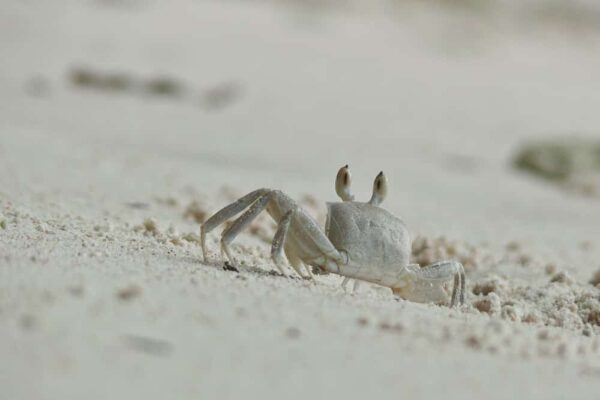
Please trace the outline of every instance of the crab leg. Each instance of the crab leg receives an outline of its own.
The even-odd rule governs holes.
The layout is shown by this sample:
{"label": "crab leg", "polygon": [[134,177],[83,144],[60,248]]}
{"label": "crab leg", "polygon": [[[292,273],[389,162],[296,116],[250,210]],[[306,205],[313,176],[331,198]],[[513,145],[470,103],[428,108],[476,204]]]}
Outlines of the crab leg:
{"label": "crab leg", "polygon": [[[281,273],[285,275],[283,267],[283,250],[290,224],[295,213],[295,210],[290,210],[283,216],[279,222],[278,228],[275,235],[272,243],[271,254],[273,261]],[[295,271],[301,276],[302,276],[298,270]]]}
{"label": "crab leg", "polygon": [[[321,229],[314,219],[292,201],[280,192],[275,191],[274,196],[285,196],[280,198],[275,202],[283,200],[289,201],[286,213],[280,222],[284,220],[286,214],[292,209],[293,211],[293,216],[289,227],[285,228],[280,225],[275,236],[280,235],[279,230],[284,229],[287,231],[286,236],[281,242],[283,248],[290,264],[298,274],[304,278],[313,278],[310,267],[314,266],[333,273],[339,273],[341,269],[347,262],[347,256],[342,255],[333,245],[329,239]],[[308,275],[304,275],[300,272],[303,263]],[[272,248],[272,256],[278,250]],[[274,259],[276,265],[278,261]]]}
{"label": "crab leg", "polygon": [[341,285],[345,292],[347,290],[346,288],[348,283],[350,282],[351,278],[347,277],[344,277],[343,281],[342,281]]}
{"label": "crab leg", "polygon": [[201,230],[200,234],[201,240],[201,245],[203,254],[204,262],[207,262],[206,234],[221,224],[239,213],[254,203],[259,198],[270,192],[270,189],[259,189],[249,193],[236,201],[225,207],[216,213],[201,225]]}
{"label": "crab leg", "polygon": [[[304,279],[314,279],[310,267],[305,264],[295,252],[294,245],[290,246],[291,239],[290,230],[283,244],[283,250],[290,266]],[[305,274],[302,274],[304,270]],[[295,213],[297,216],[297,211]]]}
{"label": "crab leg", "polygon": [[221,249],[226,255],[231,264],[235,266],[235,261],[230,252],[228,246],[242,230],[247,226],[257,217],[259,213],[263,211],[267,206],[272,197],[272,192],[270,191],[261,195],[251,206],[247,211],[234,221],[232,225],[225,230],[222,234],[221,241]]}
{"label": "crab leg", "polygon": [[[347,287],[347,286],[350,281],[353,278],[345,277],[344,278],[341,285],[344,290],[345,292]],[[353,286],[352,293],[356,293],[358,289],[360,286],[360,282],[357,278],[356,280],[355,278]]]}
{"label": "crab leg", "polygon": [[313,249],[315,256],[309,259],[303,259],[302,261],[310,265],[315,262],[328,271],[335,273],[339,273],[340,269],[347,261],[333,245],[329,239],[314,220],[300,209],[296,216],[297,228],[298,232],[294,232],[297,239],[306,246]]}
{"label": "crab leg", "polygon": [[[304,268],[307,275],[306,274],[306,278],[313,280],[314,280],[314,277],[311,269],[310,266],[306,265],[307,264],[302,263],[302,265]],[[299,266],[297,270],[298,272],[299,270]],[[292,266],[294,266],[293,263]],[[296,267],[293,268],[296,269]]]}

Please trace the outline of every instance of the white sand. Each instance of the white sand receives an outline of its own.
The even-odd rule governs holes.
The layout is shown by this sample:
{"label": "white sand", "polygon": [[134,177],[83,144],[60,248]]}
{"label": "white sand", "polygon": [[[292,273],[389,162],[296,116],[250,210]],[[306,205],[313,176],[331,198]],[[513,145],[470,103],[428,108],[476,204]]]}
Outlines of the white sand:
{"label": "white sand", "polygon": [[[577,196],[511,171],[508,163],[515,147],[527,138],[561,134],[597,137],[600,131],[600,32],[585,25],[551,27],[502,11],[497,18],[459,13],[443,18],[437,11],[390,6],[391,18],[370,7],[366,18],[359,10],[315,9],[259,3],[100,1],[3,2],[0,8],[0,399],[203,398],[418,398],[503,399],[508,398],[589,399],[600,394],[600,290],[587,282],[600,267],[600,202]],[[203,265],[195,238],[199,225],[183,214],[194,200],[198,211],[214,212],[237,196],[261,186],[280,188],[298,199],[310,194],[320,205],[310,209],[322,217],[324,201],[335,200],[332,181],[339,166],[351,164],[357,197],[367,199],[375,173],[384,169],[392,185],[384,206],[404,219],[414,236],[427,236],[433,249],[420,251],[421,260],[445,256],[451,246],[468,265],[468,304],[459,310],[396,300],[388,290],[365,285],[355,294],[343,293],[340,276],[319,276],[316,283],[272,275],[268,244],[258,238],[270,235],[271,224],[265,217],[236,241],[235,254],[246,266],[239,274],[222,270],[217,258],[218,232],[209,237],[214,263]],[[137,77],[172,76],[189,86],[182,99],[76,88],[68,79],[69,70],[83,66],[102,71],[124,71]],[[218,110],[205,108],[198,94],[232,84],[239,88],[231,103]]]}

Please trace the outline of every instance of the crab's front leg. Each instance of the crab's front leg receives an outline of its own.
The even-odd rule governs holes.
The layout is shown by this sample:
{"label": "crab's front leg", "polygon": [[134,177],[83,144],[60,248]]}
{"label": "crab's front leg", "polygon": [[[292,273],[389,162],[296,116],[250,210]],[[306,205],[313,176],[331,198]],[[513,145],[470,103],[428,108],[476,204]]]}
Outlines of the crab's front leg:
{"label": "crab's front leg", "polygon": [[416,264],[408,265],[402,283],[392,288],[393,292],[403,298],[410,300],[419,302],[442,301],[447,298],[442,285],[447,282],[453,280],[453,288],[451,296],[450,306],[452,307],[463,304],[465,300],[465,277],[463,265],[456,261],[451,260],[447,261],[441,261],[434,263],[422,268]]}
{"label": "crab's front leg", "polygon": [[[271,255],[272,259],[276,266],[283,275],[285,275],[283,266],[284,262],[283,257],[283,250],[285,242],[287,238],[289,227],[296,210],[294,209],[289,211],[283,216],[279,222],[278,228],[272,242]],[[297,271],[301,276],[301,274]]]}

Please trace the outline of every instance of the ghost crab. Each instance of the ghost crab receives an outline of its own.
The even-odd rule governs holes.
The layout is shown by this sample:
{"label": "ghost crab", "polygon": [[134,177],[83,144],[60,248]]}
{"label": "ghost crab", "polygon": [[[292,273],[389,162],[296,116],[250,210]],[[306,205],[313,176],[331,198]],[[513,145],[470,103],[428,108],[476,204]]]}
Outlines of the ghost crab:
{"label": "ghost crab", "polygon": [[374,180],[372,198],[367,202],[356,202],[350,191],[351,177],[347,164],[338,171],[335,184],[336,192],[342,201],[327,203],[328,209],[327,221],[324,231],[318,226],[317,222],[292,199],[279,190],[259,189],[244,196],[219,211],[202,224],[200,233],[203,256],[207,262],[206,234],[224,222],[245,210],[243,214],[224,230],[221,237],[221,249],[231,264],[236,265],[229,246],[238,234],[246,227],[265,209],[278,225],[272,244],[271,257],[280,272],[285,276],[283,251],[293,269],[302,277],[301,266],[311,275],[309,267],[343,276],[349,278],[370,282],[391,288],[393,293],[405,299],[418,302],[446,302],[448,298],[444,285],[453,279],[453,287],[449,306],[463,305],[465,294],[465,279],[463,265],[454,260],[440,261],[424,267],[410,263],[411,243],[407,229],[401,220],[379,206],[386,196],[388,185],[386,176],[381,171]]}

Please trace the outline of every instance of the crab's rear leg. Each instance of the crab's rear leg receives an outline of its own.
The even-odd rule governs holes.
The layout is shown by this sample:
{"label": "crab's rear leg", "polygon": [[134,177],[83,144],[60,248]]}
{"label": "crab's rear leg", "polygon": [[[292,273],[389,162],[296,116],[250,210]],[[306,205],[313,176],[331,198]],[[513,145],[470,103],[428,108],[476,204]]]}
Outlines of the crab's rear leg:
{"label": "crab's rear leg", "polygon": [[229,219],[233,217],[254,203],[261,197],[271,192],[269,189],[259,189],[249,193],[241,198],[220,210],[202,224],[201,227],[200,238],[204,261],[207,262],[206,234]]}
{"label": "crab's rear leg", "polygon": [[401,293],[402,296],[412,300],[416,297],[419,297],[420,301],[432,301],[437,294],[436,289],[440,286],[427,286],[422,284],[438,284],[448,281],[453,280],[453,288],[451,296],[450,306],[452,307],[463,304],[465,300],[465,278],[464,269],[461,263],[452,260],[448,261],[441,261],[434,263],[422,268],[415,264],[406,267],[415,282],[417,288],[393,288],[395,293]]}

